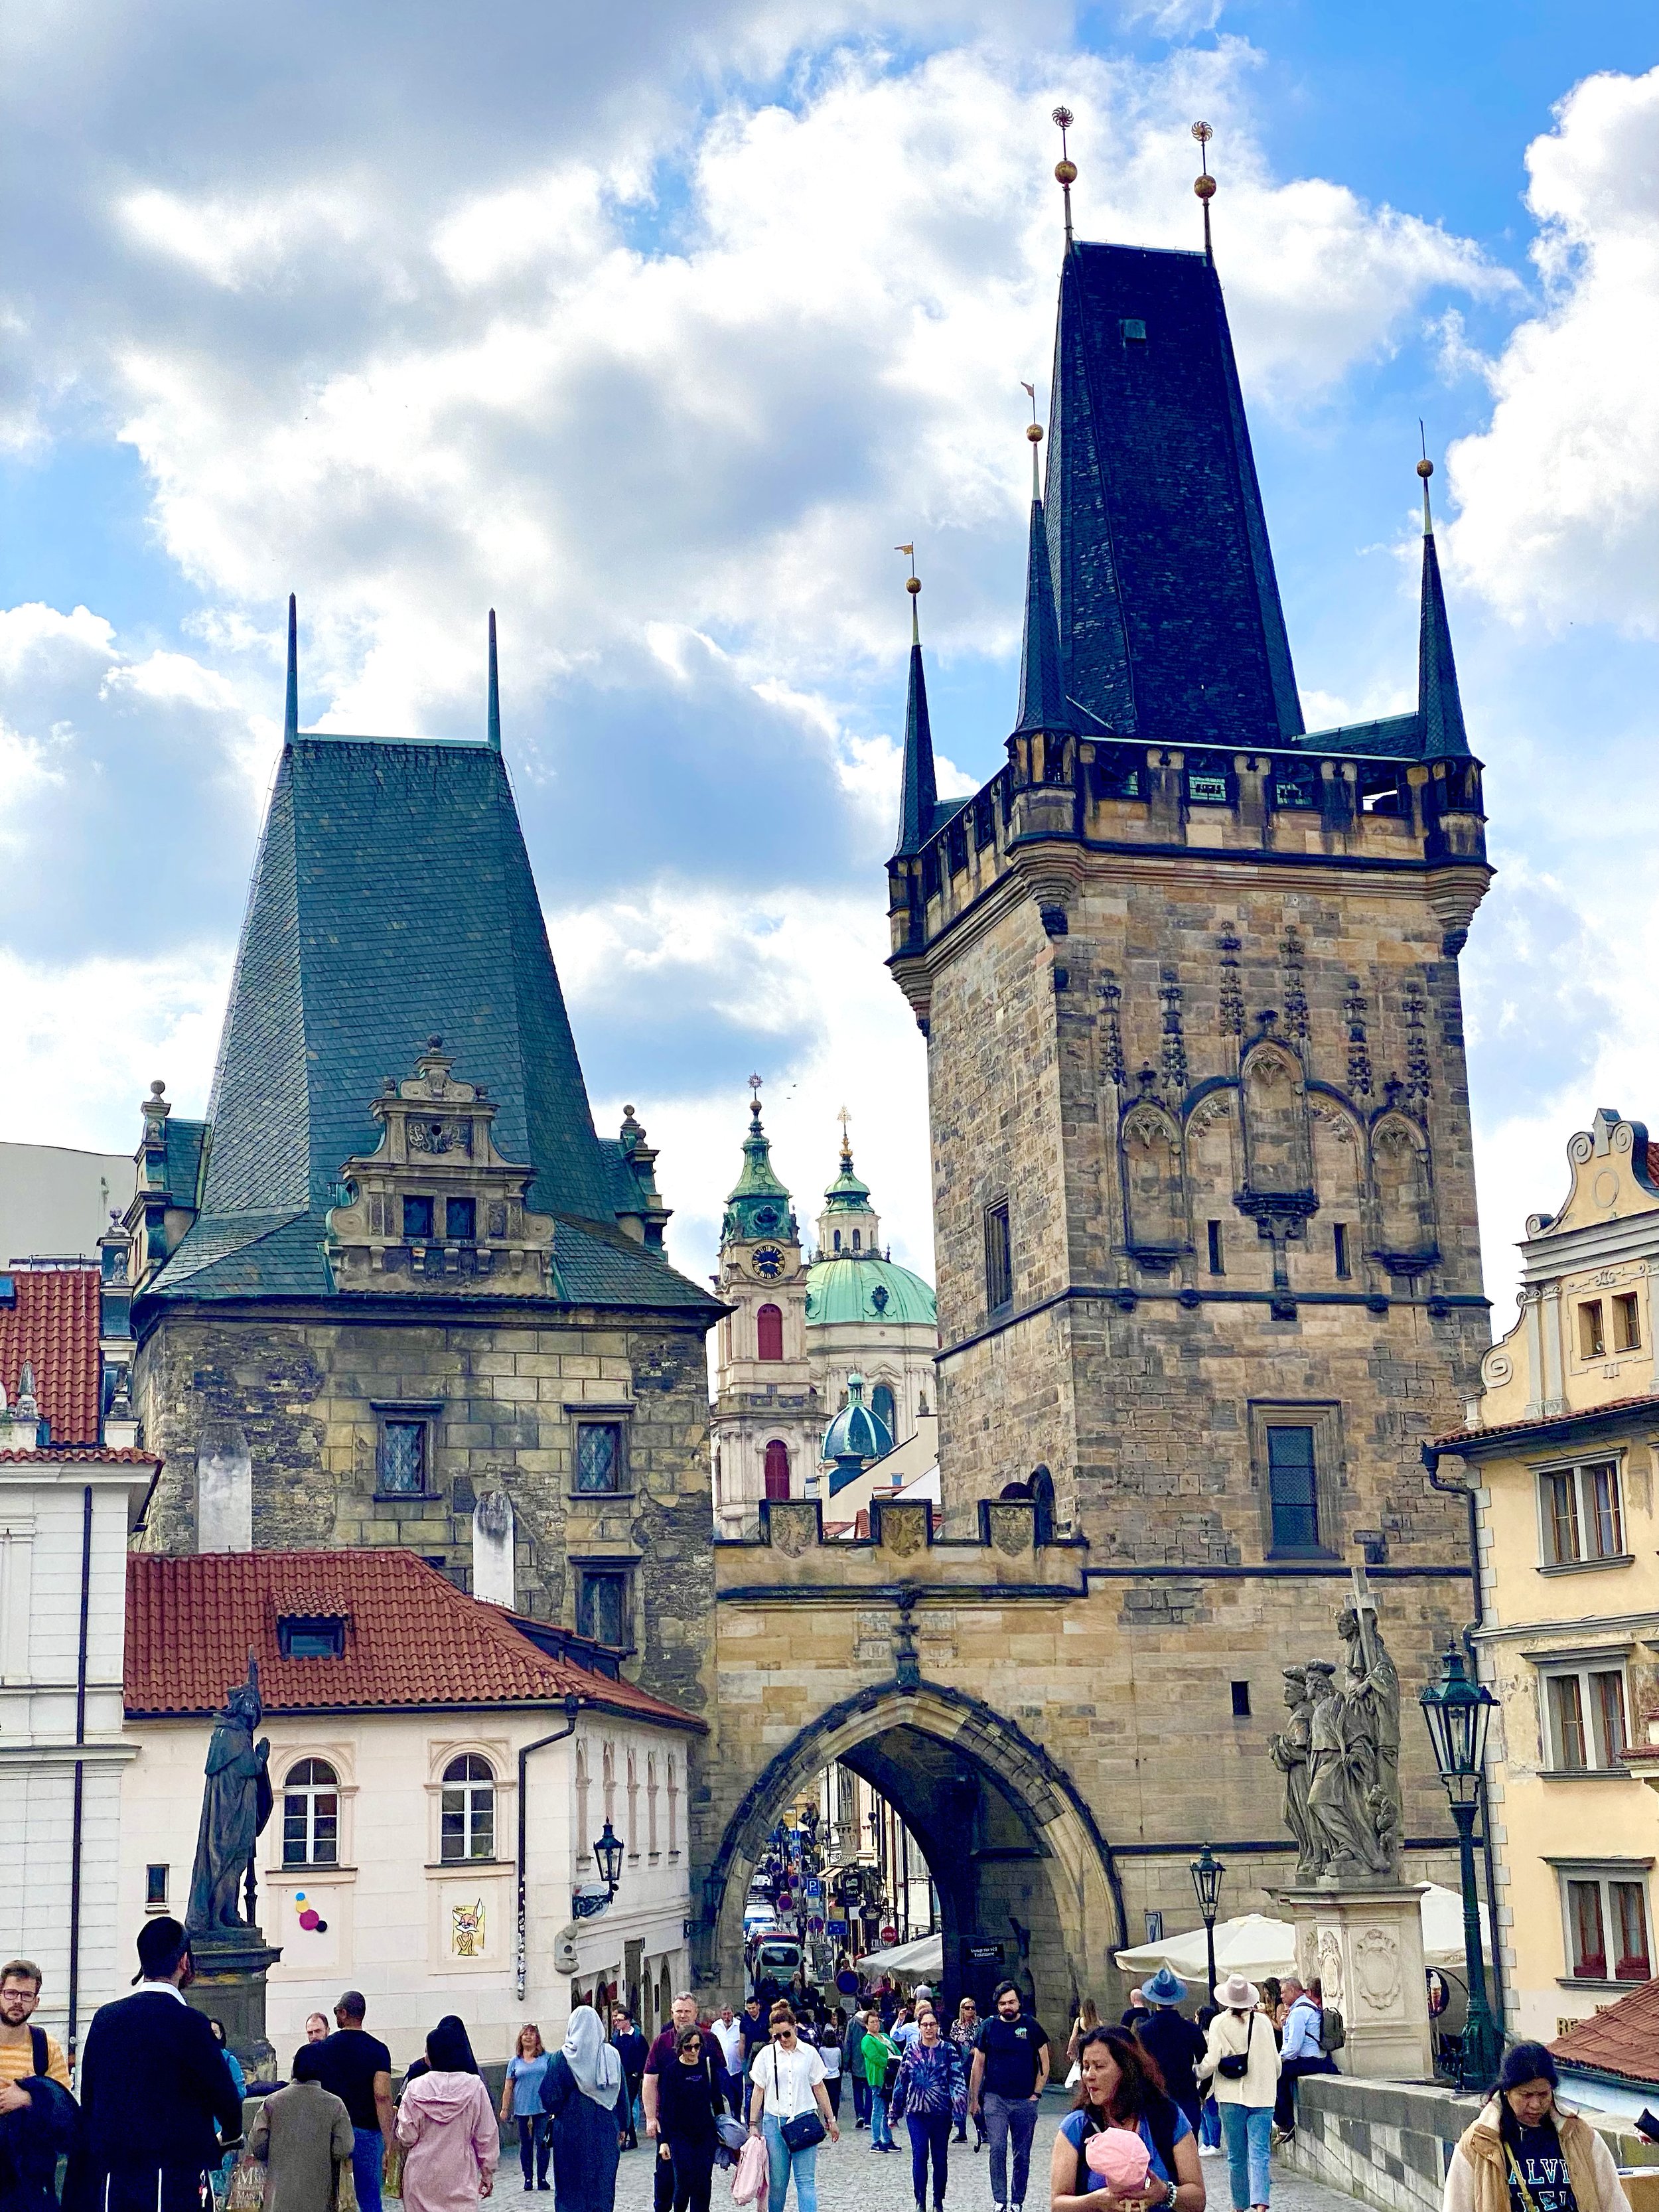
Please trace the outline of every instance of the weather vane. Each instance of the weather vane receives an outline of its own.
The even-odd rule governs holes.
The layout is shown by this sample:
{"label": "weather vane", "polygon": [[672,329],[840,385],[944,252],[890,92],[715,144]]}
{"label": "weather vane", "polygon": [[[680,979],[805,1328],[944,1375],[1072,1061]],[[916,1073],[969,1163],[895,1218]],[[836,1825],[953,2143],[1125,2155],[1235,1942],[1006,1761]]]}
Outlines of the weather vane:
{"label": "weather vane", "polygon": [[1054,171],[1056,179],[1061,185],[1064,202],[1064,222],[1066,249],[1069,253],[1073,242],[1070,191],[1078,173],[1076,166],[1069,159],[1066,134],[1075,119],[1073,112],[1063,105],[1052,111],[1052,120],[1060,130],[1062,140],[1062,157]]}
{"label": "weather vane", "polygon": [[894,549],[908,558],[910,564],[910,573],[906,584],[906,589],[910,597],[913,626],[913,645],[919,644],[918,597],[921,587],[915,568],[915,544],[899,544]]}
{"label": "weather vane", "polygon": [[848,1109],[843,1105],[836,1117],[842,1127],[842,1155],[843,1164],[851,1167],[850,1141],[848,1132],[851,1117]]}
{"label": "weather vane", "polygon": [[1033,500],[1037,500],[1041,497],[1038,469],[1038,453],[1044,434],[1037,417],[1037,409],[1034,385],[1021,380],[1021,387],[1031,400],[1032,419],[1024,434],[1032,445]]}
{"label": "weather vane", "polygon": [[1209,173],[1207,168],[1207,145],[1214,134],[1212,127],[1207,121],[1199,120],[1191,125],[1191,135],[1200,145],[1201,173],[1200,179],[1194,181],[1194,189],[1202,205],[1206,260],[1212,263],[1210,210],[1210,203],[1216,191],[1216,181]]}
{"label": "weather vane", "polygon": [[751,1093],[751,1115],[757,1122],[761,1111],[761,1091],[763,1079],[757,1073],[749,1078],[749,1085]]}

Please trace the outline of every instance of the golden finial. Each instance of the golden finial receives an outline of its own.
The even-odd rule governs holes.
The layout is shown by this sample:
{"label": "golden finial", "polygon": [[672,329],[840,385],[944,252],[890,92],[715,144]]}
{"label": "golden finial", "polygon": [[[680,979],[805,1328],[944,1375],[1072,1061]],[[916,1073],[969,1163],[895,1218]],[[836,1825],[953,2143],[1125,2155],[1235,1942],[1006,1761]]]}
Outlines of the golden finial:
{"label": "golden finial", "polygon": [[1416,471],[1422,482],[1424,507],[1424,535],[1428,536],[1433,534],[1430,500],[1429,480],[1434,472],[1434,464],[1427,458],[1425,434],[1421,418],[1419,418],[1419,439],[1423,454],[1416,466]]}
{"label": "golden finial", "polygon": [[1078,174],[1077,167],[1069,159],[1066,134],[1075,119],[1072,111],[1062,105],[1052,111],[1052,120],[1060,128],[1062,139],[1062,157],[1054,170],[1055,179],[1062,185],[1066,248],[1068,253],[1073,243],[1070,191]]}
{"label": "golden finial", "polygon": [[1194,189],[1202,205],[1206,259],[1212,262],[1210,212],[1210,203],[1216,191],[1216,181],[1209,173],[1207,168],[1207,144],[1214,135],[1212,126],[1206,121],[1199,120],[1191,125],[1191,135],[1200,145],[1201,174],[1194,182]]}
{"label": "golden finial", "polygon": [[1025,434],[1030,442],[1033,474],[1033,501],[1041,498],[1038,465],[1039,448],[1045,434],[1038,418],[1034,386],[1022,380],[1020,385],[1031,401],[1032,421],[1026,429]]}
{"label": "golden finial", "polygon": [[837,1116],[842,1130],[841,1161],[843,1170],[850,1170],[853,1164],[850,1146],[849,1127],[851,1117],[848,1109],[843,1105]]}
{"label": "golden finial", "polygon": [[899,544],[894,549],[909,558],[910,563],[910,574],[907,580],[905,588],[910,596],[913,625],[913,645],[919,644],[919,623],[918,617],[919,595],[921,586],[915,569],[915,544]]}

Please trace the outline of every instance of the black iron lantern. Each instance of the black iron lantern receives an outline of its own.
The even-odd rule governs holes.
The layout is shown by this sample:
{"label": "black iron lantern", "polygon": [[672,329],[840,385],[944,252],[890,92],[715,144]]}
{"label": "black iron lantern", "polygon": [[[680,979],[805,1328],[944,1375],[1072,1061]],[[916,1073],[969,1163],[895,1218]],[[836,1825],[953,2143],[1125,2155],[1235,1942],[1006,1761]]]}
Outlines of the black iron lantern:
{"label": "black iron lantern", "polygon": [[592,1848],[599,1871],[613,1897],[618,1887],[624,1851],[623,1842],[614,1834],[611,1820],[607,1817],[600,1837],[595,1842]]}
{"label": "black iron lantern", "polygon": [[1203,1844],[1200,1856],[1188,1864],[1206,1933],[1209,1989],[1212,1991],[1217,1980],[1214,1944],[1214,1930],[1224,1864],[1215,1857],[1208,1843]]}

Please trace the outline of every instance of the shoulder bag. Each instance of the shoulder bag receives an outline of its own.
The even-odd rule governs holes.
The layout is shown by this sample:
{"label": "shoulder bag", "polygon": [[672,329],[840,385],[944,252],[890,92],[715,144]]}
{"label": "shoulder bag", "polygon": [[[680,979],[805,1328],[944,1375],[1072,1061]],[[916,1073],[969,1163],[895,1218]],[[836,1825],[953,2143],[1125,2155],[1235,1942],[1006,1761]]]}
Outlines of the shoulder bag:
{"label": "shoulder bag", "polygon": [[1226,2052],[1218,2057],[1215,2070],[1219,2077],[1231,2081],[1242,2080],[1246,2075],[1249,2068],[1250,2045],[1259,2015],[1252,2012],[1246,2025],[1244,2050],[1241,2052]]}
{"label": "shoulder bag", "polygon": [[[827,2131],[809,2093],[808,2110],[780,2120],[780,2132],[785,2146],[791,2155],[813,2147],[826,2139]],[[782,2080],[779,2063],[778,2045],[771,2045],[773,2087],[779,2102],[782,2103]],[[799,2075],[792,2081],[792,2105],[799,2088]]]}

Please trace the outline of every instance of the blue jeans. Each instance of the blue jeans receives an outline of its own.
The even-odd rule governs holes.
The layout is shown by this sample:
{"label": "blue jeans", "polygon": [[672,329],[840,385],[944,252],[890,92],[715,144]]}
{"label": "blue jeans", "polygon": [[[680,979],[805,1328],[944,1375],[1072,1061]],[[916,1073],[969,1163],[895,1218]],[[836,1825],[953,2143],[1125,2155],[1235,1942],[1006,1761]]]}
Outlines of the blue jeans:
{"label": "blue jeans", "polygon": [[872,2104],[870,2087],[867,2079],[861,2071],[852,2075],[855,2124],[867,2124],[871,2115]]}
{"label": "blue jeans", "polygon": [[[996,2206],[1024,2205],[1029,2180],[1032,2141],[1039,2108],[1033,2099],[1010,2100],[994,2093],[985,2093],[981,2099],[988,2142],[991,2195]],[[1007,2154],[1011,2139],[1013,2151],[1012,2194],[1008,2190]]]}
{"label": "blue jeans", "polygon": [[951,2114],[948,2109],[943,2112],[914,2113],[907,2116],[911,2147],[913,2195],[918,2206],[924,2203],[927,2195],[928,2166],[931,2153],[933,2172],[933,2202],[936,2208],[943,2206],[946,2191],[948,2150],[952,2123]]}
{"label": "blue jeans", "polygon": [[873,2147],[890,2148],[893,2147],[888,2118],[886,2093],[872,2083],[870,2090],[871,2102],[870,2130]]}
{"label": "blue jeans", "polygon": [[1252,2107],[1228,2101],[1218,2106],[1229,2162],[1231,2187],[1234,2212],[1249,2212],[1249,2208],[1269,2203],[1269,2165],[1273,2119],[1273,2106]]}
{"label": "blue jeans", "polygon": [[355,2190],[361,2212],[381,2212],[381,2183],[385,2143],[380,2130],[354,2128],[352,2163]]}
{"label": "blue jeans", "polygon": [[1201,2107],[1200,2125],[1198,2132],[1200,2147],[1218,2148],[1222,2141],[1218,2106],[1213,2095],[1206,2097]]}
{"label": "blue jeans", "polygon": [[769,2157],[769,2182],[768,2212],[783,2212],[790,2177],[793,2174],[797,2212],[817,2212],[816,2168],[817,2145],[791,2154],[783,2140],[781,2124],[775,2116],[763,2115],[763,2133]]}

